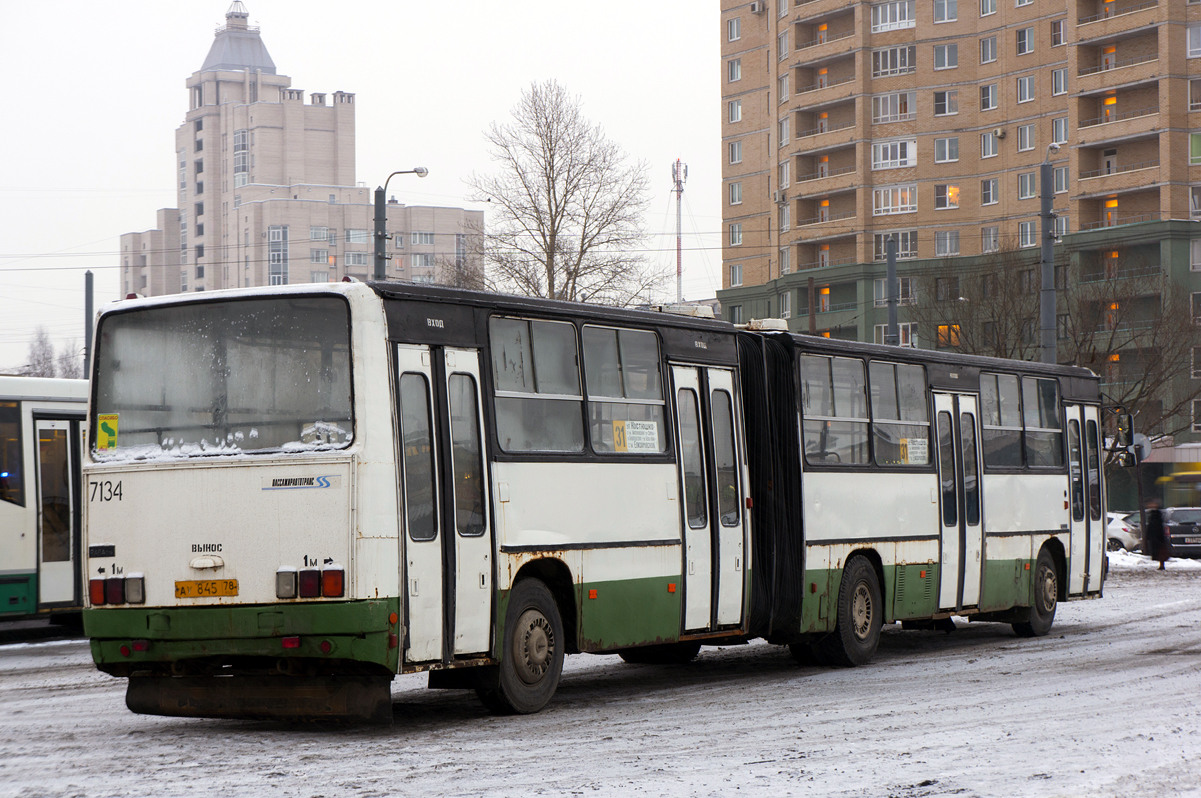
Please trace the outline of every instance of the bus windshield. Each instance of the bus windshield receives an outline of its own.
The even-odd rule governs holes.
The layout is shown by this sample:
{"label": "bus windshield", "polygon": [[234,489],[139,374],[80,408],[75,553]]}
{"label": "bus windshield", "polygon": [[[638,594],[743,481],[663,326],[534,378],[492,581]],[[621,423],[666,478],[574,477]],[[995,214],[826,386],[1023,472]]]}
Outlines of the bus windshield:
{"label": "bus windshield", "polygon": [[348,305],[341,297],[276,297],[153,307],[103,317],[98,333],[91,445],[97,460],[132,459],[343,448],[353,437]]}

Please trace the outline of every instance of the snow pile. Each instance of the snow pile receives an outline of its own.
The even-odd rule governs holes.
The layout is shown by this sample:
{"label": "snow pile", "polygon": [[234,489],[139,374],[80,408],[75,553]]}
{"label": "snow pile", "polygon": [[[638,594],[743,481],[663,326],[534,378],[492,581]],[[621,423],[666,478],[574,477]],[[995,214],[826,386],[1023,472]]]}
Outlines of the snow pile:
{"label": "snow pile", "polygon": [[[1158,569],[1159,563],[1144,554],[1131,552],[1126,550],[1108,552],[1110,571],[1125,570],[1135,570]],[[1191,570],[1201,570],[1201,560],[1171,557],[1167,562],[1166,569]]]}

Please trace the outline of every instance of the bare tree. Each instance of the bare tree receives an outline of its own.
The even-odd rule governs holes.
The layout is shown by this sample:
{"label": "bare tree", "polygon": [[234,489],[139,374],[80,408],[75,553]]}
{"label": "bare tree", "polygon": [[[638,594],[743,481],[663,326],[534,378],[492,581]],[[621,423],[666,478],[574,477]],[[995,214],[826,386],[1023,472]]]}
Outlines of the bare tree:
{"label": "bare tree", "polygon": [[490,175],[473,175],[469,182],[478,201],[489,201],[494,209],[483,242],[489,287],[532,296],[623,305],[648,301],[652,292],[661,287],[667,275],[652,268],[639,252],[645,239],[641,221],[646,205],[646,165],[641,163],[630,165],[623,150],[582,114],[579,100],[554,81],[533,84],[523,92],[508,124],[493,123],[485,135],[500,171]]}
{"label": "bare tree", "polygon": [[[1194,365],[1194,350],[1201,346],[1201,329],[1195,324],[1190,295],[1161,269],[1157,255],[1132,248],[1118,258],[1116,252],[1082,252],[1070,265],[1065,256],[1056,264],[1058,361],[1087,367],[1101,376],[1105,403],[1135,414],[1137,429],[1152,435],[1174,435],[1192,427],[1192,403],[1201,399],[1201,383],[1189,379]],[[1016,251],[1004,251],[982,260],[976,268],[966,269],[949,259],[914,276],[917,301],[905,311],[936,344],[968,353],[1032,360],[1039,359],[1039,293],[1042,278],[1036,257]]]}
{"label": "bare tree", "polygon": [[76,339],[71,339],[59,349],[56,357],[58,376],[71,379],[81,379],[83,375],[83,355]]}
{"label": "bare tree", "polygon": [[21,373],[26,376],[45,377],[54,377],[56,373],[56,365],[54,348],[46,328],[39,325],[35,331],[34,339],[30,344],[27,364]]}

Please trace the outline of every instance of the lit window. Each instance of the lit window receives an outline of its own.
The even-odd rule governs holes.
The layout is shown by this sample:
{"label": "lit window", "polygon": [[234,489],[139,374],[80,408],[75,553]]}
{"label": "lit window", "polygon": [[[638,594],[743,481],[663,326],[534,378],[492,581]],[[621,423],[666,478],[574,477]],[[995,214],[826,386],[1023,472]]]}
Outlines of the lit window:
{"label": "lit window", "polygon": [[936,197],[935,204],[935,209],[951,209],[959,207],[959,186],[951,184],[943,184],[935,186]]}

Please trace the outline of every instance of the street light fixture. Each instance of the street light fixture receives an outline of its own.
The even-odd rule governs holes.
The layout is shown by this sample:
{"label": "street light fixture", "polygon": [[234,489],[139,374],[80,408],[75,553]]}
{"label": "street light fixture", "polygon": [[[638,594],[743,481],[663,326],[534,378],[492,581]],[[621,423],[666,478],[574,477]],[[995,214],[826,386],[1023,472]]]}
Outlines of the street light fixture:
{"label": "street light fixture", "polygon": [[386,261],[385,247],[386,233],[386,204],[385,197],[388,184],[393,176],[408,174],[414,174],[421,178],[427,177],[429,170],[424,167],[417,167],[413,169],[396,171],[388,176],[383,186],[375,189],[374,202],[375,211],[374,224],[374,265],[373,280],[384,280],[386,275],[385,265]]}

